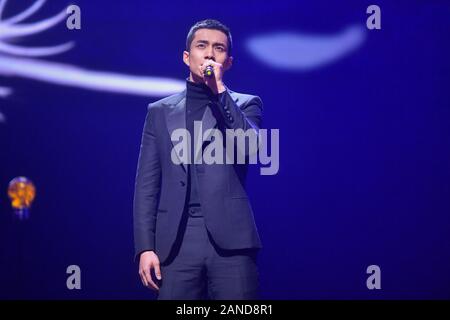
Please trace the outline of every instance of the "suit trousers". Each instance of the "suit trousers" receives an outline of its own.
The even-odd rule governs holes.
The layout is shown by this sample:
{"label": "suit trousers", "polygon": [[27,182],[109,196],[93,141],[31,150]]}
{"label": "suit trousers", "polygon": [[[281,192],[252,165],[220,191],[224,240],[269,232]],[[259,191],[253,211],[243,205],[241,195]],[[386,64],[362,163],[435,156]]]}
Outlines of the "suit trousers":
{"label": "suit trousers", "polygon": [[258,298],[258,291],[259,283],[258,278],[257,259],[258,249],[223,250],[216,245],[207,230],[200,207],[191,207],[185,210],[176,242],[167,261],[161,265],[162,278],[158,295],[158,300],[201,300],[205,299],[220,300],[253,300]]}

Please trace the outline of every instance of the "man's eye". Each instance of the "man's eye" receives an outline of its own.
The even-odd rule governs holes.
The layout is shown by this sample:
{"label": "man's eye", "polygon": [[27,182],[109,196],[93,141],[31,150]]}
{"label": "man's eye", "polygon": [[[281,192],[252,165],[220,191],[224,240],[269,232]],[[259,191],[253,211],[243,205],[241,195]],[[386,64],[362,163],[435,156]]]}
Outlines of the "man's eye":
{"label": "man's eye", "polygon": [[200,48],[204,48],[204,44],[198,44],[197,47]]}
{"label": "man's eye", "polygon": [[216,47],[216,49],[222,52],[224,51],[224,48],[222,47]]}

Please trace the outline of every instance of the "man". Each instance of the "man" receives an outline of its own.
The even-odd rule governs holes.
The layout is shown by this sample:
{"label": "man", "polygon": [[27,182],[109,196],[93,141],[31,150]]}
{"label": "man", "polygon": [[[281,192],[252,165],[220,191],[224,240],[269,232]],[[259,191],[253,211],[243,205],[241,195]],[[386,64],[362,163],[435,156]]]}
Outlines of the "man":
{"label": "man", "polygon": [[[158,291],[158,299],[256,299],[258,288],[258,272],[256,264],[257,251],[262,247],[244,185],[247,169],[247,164],[193,163],[179,163],[173,159],[176,142],[172,138],[173,131],[185,128],[194,139],[194,121],[202,122],[201,135],[211,128],[224,132],[228,129],[258,130],[261,122],[262,103],[259,97],[233,92],[224,85],[223,75],[232,65],[232,38],[228,28],[217,20],[204,20],[195,24],[188,33],[183,59],[190,71],[184,91],[150,104],[144,127],[136,177],[134,204],[134,228],[136,259],[139,259],[139,274],[144,285]],[[197,157],[194,150],[190,150],[190,159]],[[208,146],[207,142],[202,145],[202,151]]]}

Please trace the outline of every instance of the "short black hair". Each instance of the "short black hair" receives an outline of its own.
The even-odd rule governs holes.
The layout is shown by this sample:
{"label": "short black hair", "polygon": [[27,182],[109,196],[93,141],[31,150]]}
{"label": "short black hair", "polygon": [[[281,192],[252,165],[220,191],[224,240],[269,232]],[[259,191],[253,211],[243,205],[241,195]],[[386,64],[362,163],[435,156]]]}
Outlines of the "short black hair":
{"label": "short black hair", "polygon": [[229,57],[231,55],[232,43],[232,38],[230,30],[227,26],[220,22],[220,21],[212,19],[205,19],[207,20],[203,20],[196,23],[191,27],[186,40],[186,51],[190,51],[191,44],[193,40],[196,31],[200,29],[209,29],[218,30],[222,32],[227,36],[228,42],[228,48],[227,52]]}

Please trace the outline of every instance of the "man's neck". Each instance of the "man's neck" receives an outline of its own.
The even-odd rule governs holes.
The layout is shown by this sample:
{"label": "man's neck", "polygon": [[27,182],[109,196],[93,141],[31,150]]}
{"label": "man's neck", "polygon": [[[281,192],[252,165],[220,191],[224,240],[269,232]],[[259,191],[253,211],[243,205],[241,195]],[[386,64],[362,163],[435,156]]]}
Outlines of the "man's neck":
{"label": "man's neck", "polygon": [[204,83],[203,79],[196,77],[193,76],[191,72],[190,75],[188,79],[190,81],[194,83],[195,83],[199,84]]}

